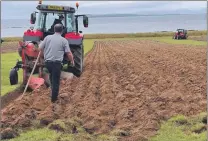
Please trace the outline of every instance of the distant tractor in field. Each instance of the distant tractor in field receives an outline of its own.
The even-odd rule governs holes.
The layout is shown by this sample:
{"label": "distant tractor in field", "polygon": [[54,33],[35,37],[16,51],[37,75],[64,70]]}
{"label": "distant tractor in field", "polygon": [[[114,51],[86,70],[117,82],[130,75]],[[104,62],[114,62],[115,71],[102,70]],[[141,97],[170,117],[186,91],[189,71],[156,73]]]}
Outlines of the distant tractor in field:
{"label": "distant tractor in field", "polygon": [[183,39],[187,39],[188,38],[187,31],[188,30],[182,29],[177,29],[173,37],[173,39],[178,39],[176,40]]}

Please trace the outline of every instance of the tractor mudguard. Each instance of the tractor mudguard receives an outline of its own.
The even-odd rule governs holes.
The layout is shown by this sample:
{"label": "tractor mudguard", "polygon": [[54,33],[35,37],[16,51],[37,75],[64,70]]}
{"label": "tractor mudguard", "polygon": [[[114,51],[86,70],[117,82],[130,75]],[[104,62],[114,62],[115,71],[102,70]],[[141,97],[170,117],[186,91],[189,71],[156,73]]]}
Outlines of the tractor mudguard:
{"label": "tractor mudguard", "polygon": [[81,38],[77,38],[79,39],[67,39],[70,46],[71,45],[82,45],[83,39]]}
{"label": "tractor mudguard", "polygon": [[76,46],[82,45],[83,41],[83,35],[82,35],[78,33],[69,33],[65,34],[65,37],[68,41],[69,45],[78,45]]}

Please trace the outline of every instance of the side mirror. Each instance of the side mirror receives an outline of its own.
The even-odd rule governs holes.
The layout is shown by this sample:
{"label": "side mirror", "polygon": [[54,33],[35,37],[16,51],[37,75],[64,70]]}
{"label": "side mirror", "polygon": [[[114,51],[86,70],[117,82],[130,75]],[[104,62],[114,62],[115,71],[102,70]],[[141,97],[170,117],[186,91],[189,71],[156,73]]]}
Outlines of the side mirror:
{"label": "side mirror", "polygon": [[82,33],[82,31],[79,31],[79,33]]}
{"label": "side mirror", "polygon": [[36,20],[36,12],[35,12],[31,14],[30,22],[31,24],[35,24]]}
{"label": "side mirror", "polygon": [[83,24],[86,29],[88,26],[88,17],[87,16],[83,16]]}

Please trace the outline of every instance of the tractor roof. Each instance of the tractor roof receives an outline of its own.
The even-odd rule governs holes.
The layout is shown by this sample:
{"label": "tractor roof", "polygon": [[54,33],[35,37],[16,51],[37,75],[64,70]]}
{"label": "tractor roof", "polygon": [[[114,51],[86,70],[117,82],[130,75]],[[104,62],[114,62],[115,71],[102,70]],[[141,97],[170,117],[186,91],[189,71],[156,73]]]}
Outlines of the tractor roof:
{"label": "tractor roof", "polygon": [[67,6],[63,6],[51,5],[46,5],[40,4],[36,7],[37,9],[43,11],[41,10],[48,11],[53,11],[62,12],[60,11],[65,12],[69,12],[74,13],[75,12],[75,8]]}
{"label": "tractor roof", "polygon": [[179,30],[186,30],[184,29],[176,29]]}

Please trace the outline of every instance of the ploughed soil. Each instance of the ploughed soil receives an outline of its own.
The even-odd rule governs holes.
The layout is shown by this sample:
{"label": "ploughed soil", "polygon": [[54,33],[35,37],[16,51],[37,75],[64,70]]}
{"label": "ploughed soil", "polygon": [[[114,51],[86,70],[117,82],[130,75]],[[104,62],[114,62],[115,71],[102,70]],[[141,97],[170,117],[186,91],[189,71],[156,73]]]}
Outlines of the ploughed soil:
{"label": "ploughed soil", "polygon": [[85,57],[85,65],[83,74],[80,78],[76,78],[69,82],[66,82],[61,85],[58,102],[52,105],[49,96],[50,90],[43,87],[39,91],[28,93],[24,96],[21,96],[1,110],[2,116],[1,122],[3,128],[10,127],[29,127],[33,119],[48,121],[59,119],[71,118],[76,116],[83,120],[85,129],[93,133],[108,133],[116,128],[130,132],[130,136],[125,136],[120,140],[138,140],[148,138],[156,134],[156,131],[160,128],[159,125],[162,120],[166,120],[172,116],[179,114],[183,114],[187,116],[194,115],[206,110],[206,47],[185,45],[177,45],[162,43],[156,41],[134,40],[120,41],[96,41],[94,49]]}
{"label": "ploughed soil", "polygon": [[17,52],[17,51],[19,44],[18,42],[3,42],[1,45],[1,53],[8,53]]}
{"label": "ploughed soil", "polygon": [[188,39],[199,41],[207,41],[207,36],[205,35],[201,36],[197,36],[193,37],[195,36],[192,37],[188,37]]}

